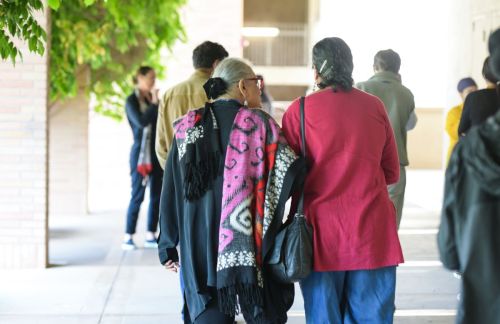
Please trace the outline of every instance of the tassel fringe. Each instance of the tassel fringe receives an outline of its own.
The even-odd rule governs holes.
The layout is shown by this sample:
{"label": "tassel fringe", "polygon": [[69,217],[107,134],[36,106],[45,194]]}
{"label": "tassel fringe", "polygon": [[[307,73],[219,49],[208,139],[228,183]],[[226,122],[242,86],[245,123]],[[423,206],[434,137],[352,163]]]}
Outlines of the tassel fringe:
{"label": "tassel fringe", "polygon": [[197,163],[190,162],[186,163],[185,169],[184,186],[184,191],[186,199],[190,201],[200,199],[211,186],[218,174],[219,168],[220,155],[216,152],[214,153],[209,153],[209,157],[205,160],[202,160]]}
{"label": "tassel fringe", "polygon": [[237,284],[231,286],[218,289],[218,297],[219,307],[220,311],[230,316],[234,316],[240,313],[240,308],[237,302],[242,305],[243,308],[247,308],[254,305],[263,305],[263,300],[261,288],[256,285],[244,284]]}

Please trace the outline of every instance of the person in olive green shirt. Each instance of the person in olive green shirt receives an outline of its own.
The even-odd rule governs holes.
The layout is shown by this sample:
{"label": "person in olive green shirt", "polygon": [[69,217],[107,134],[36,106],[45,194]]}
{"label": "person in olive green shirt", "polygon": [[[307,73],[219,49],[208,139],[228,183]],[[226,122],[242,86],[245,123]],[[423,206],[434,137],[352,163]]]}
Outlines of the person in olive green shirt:
{"label": "person in olive green shirt", "polygon": [[452,152],[455,146],[458,141],[458,128],[460,121],[463,109],[463,104],[468,94],[472,92],[477,90],[477,84],[472,78],[468,77],[462,79],[458,82],[457,89],[463,101],[458,105],[450,109],[446,117],[446,126],[445,124],[446,131],[450,138],[450,142],[447,154],[447,163],[449,160]]}
{"label": "person in olive green shirt", "polygon": [[194,49],[192,58],[195,71],[186,81],[180,83],[166,91],[160,104],[158,111],[158,115],[156,133],[155,150],[161,167],[164,169],[167,158],[168,152],[172,143],[174,131],[172,126],[173,122],[184,115],[190,110],[199,108],[204,106],[206,101],[208,100],[203,86],[210,77],[214,69],[220,61],[228,56],[228,53],[221,44],[205,41]]}
{"label": "person in olive green shirt", "polygon": [[395,136],[400,164],[400,180],[395,184],[388,186],[389,195],[395,206],[397,214],[397,225],[399,229],[402,213],[406,183],[406,172],[405,168],[409,165],[407,150],[407,132],[415,127],[417,122],[417,117],[415,113],[415,105],[413,95],[409,89],[402,85],[401,78],[399,72],[401,61],[400,56],[393,49],[379,51],[374,58],[374,70],[375,74],[367,81],[358,83],[356,87],[377,97],[383,102],[391,123]]}

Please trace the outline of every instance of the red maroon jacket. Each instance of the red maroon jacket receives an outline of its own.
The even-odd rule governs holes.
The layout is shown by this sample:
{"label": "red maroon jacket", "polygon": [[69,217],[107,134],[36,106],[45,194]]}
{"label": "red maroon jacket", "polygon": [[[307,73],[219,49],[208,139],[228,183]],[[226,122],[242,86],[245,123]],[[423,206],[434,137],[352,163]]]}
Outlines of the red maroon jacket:
{"label": "red maroon jacket", "polygon": [[[330,87],[307,96],[305,102],[306,143],[309,168],[305,186],[305,212],[314,229],[314,271],[340,271],[370,269],[397,265],[403,262],[403,256],[397,232],[395,210],[387,191],[387,185],[397,183],[399,176],[399,161],[393,132],[382,102],[378,98],[356,89],[346,92],[333,92]],[[283,118],[283,130],[290,145],[296,152],[300,154],[300,128],[299,99],[290,105]]]}

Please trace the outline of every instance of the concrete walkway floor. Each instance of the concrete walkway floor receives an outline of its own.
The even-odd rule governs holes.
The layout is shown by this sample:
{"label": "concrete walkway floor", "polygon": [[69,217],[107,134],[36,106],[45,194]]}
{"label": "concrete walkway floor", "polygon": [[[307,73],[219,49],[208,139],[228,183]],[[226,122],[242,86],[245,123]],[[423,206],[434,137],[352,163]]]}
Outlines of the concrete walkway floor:
{"label": "concrete walkway floor", "polygon": [[[13,324],[73,324],[150,324],[163,323],[174,324],[181,323],[180,317],[181,301],[177,275],[162,268],[158,261],[156,249],[142,249],[124,252],[120,247],[125,212],[116,212],[102,212],[80,217],[63,217],[50,219],[50,252],[52,266],[48,269],[0,271],[0,323]],[[406,263],[398,268],[395,323],[421,323],[452,324],[454,320],[459,282],[451,273],[443,269],[438,260],[435,239],[439,217],[439,210],[442,194],[442,172],[409,171],[407,197],[400,234]],[[289,323],[305,323],[301,294],[298,288],[295,303],[289,313]],[[143,231],[138,231],[136,243],[141,244],[143,240]],[[143,229],[145,215],[141,214],[138,230]]]}

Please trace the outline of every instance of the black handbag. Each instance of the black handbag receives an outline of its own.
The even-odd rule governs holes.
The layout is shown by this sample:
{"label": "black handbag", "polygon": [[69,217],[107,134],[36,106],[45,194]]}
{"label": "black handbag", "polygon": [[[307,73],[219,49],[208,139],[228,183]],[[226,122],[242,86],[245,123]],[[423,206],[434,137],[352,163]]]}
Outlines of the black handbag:
{"label": "black handbag", "polygon": [[[274,277],[278,280],[284,283],[296,282],[307,277],[312,270],[313,266],[313,248],[312,241],[313,229],[306,221],[303,208],[304,194],[304,190],[302,189],[297,206],[297,210],[292,221],[281,229],[276,236],[275,243],[268,262],[269,268]],[[302,145],[301,149],[303,158],[306,159],[305,136],[304,107],[305,97],[300,97],[300,117],[301,137]]]}

